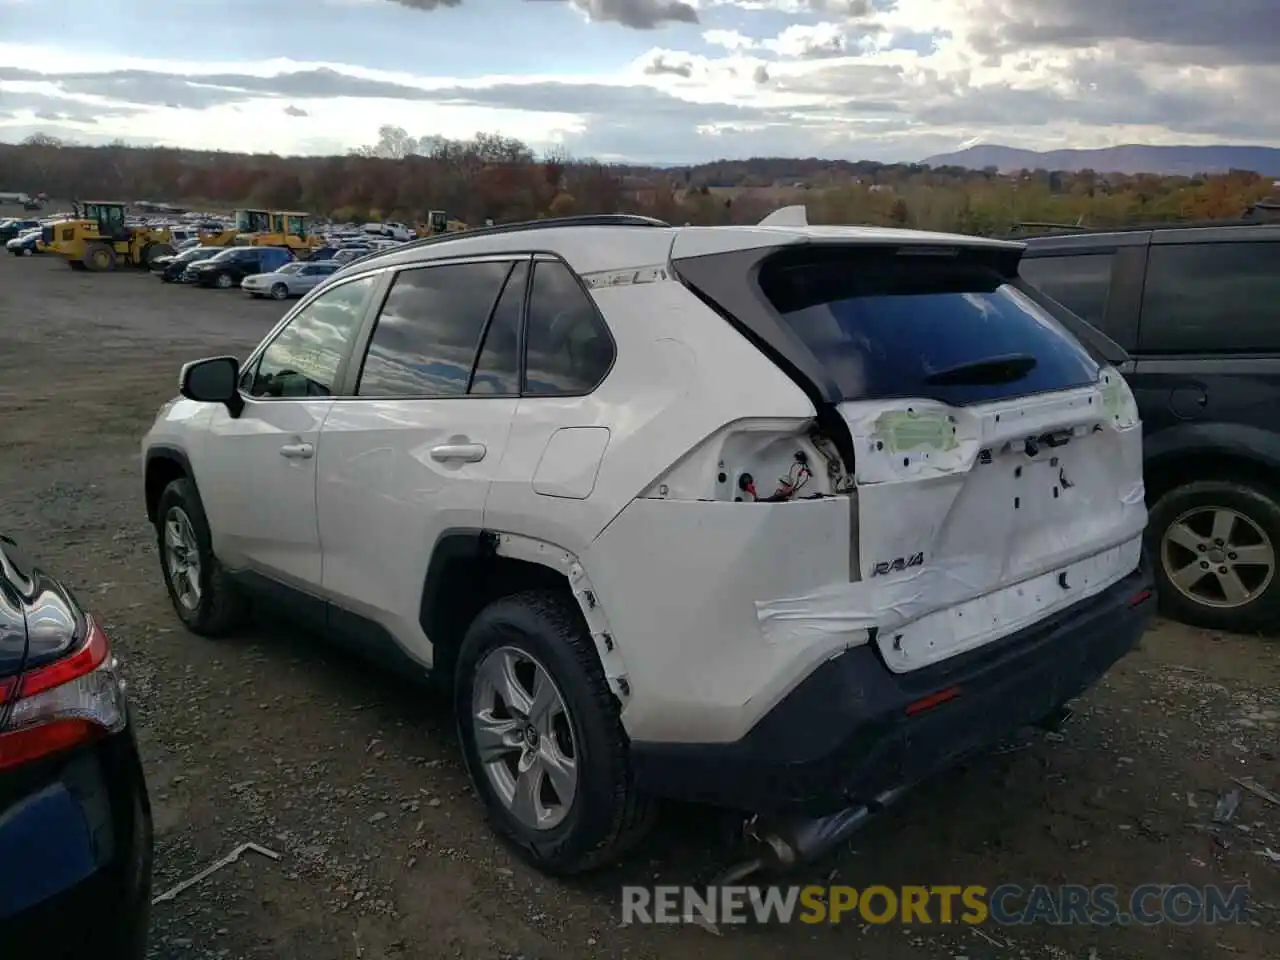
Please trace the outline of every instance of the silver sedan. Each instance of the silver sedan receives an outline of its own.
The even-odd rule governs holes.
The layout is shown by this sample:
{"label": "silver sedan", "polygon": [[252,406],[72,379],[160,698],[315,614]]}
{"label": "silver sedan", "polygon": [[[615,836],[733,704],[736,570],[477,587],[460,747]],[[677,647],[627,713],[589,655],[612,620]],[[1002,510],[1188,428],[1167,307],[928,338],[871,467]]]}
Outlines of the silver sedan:
{"label": "silver sedan", "polygon": [[273,272],[248,276],[241,283],[242,290],[255,298],[268,297],[281,301],[292,296],[300,296],[308,292],[340,268],[338,263],[327,261],[296,261],[288,263]]}

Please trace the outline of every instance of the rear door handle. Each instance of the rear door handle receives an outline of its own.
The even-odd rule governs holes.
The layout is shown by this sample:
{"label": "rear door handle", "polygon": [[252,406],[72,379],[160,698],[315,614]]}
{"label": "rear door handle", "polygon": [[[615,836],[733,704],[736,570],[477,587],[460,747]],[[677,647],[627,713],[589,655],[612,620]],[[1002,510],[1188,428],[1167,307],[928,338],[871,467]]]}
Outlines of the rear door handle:
{"label": "rear door handle", "polygon": [[295,459],[310,459],[314,453],[314,445],[308,442],[287,443],[280,447],[280,454],[286,458]]}
{"label": "rear door handle", "polygon": [[431,448],[430,453],[432,459],[438,462],[447,462],[454,461],[471,463],[481,461],[488,452],[484,444],[463,442],[439,445]]}

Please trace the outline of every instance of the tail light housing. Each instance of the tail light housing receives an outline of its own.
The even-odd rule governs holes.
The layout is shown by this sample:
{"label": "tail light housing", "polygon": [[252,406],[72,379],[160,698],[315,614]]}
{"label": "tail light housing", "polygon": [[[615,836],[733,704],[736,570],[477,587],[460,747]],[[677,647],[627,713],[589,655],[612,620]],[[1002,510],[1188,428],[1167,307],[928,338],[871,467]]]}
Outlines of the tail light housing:
{"label": "tail light housing", "polygon": [[122,730],[128,722],[123,680],[105,632],[94,618],[86,615],[84,638],[73,654],[0,683],[0,770],[39,760]]}

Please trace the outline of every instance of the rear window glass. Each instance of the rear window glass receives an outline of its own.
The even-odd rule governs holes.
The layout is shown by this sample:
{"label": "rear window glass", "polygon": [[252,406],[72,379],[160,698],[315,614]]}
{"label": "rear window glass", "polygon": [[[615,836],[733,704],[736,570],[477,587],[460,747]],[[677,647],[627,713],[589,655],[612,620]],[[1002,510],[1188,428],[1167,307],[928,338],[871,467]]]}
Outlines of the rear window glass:
{"label": "rear window glass", "polygon": [[838,254],[834,251],[766,263],[760,272],[760,288],[797,337],[804,342],[848,400],[927,397],[958,406],[1087,385],[1097,380],[1099,368],[1080,343],[1043,309],[984,264],[949,258],[856,250]]}

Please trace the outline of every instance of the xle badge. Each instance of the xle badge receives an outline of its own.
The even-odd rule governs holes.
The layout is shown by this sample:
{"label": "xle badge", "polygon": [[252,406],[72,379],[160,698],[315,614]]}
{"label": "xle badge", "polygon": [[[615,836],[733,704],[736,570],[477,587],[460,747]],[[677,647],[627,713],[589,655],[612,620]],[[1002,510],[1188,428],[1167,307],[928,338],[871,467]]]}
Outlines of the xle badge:
{"label": "xle badge", "polygon": [[923,552],[918,552],[908,557],[900,557],[893,560],[876,563],[873,568],[871,575],[876,576],[887,574],[893,572],[899,572],[909,568],[923,565]]}

